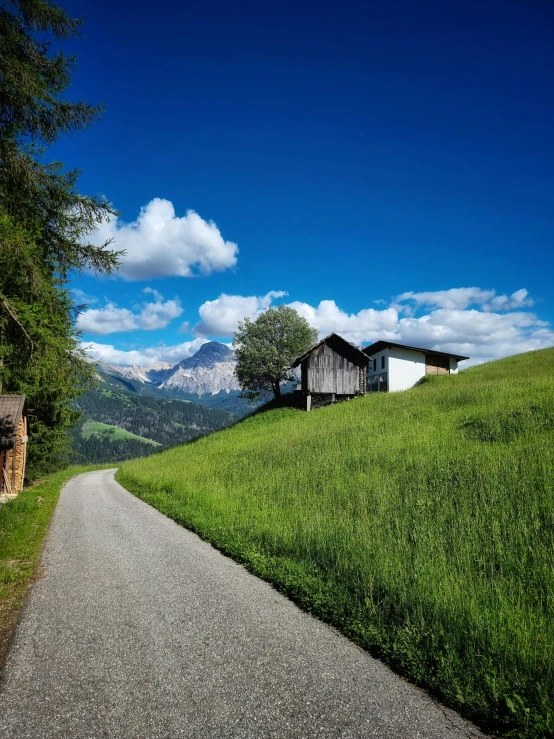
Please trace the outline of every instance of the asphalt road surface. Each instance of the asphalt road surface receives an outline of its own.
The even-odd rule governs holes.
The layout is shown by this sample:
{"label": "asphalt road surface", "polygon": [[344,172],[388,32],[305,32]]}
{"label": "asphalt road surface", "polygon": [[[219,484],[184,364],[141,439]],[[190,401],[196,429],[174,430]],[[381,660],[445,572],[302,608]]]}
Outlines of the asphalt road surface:
{"label": "asphalt road surface", "polygon": [[113,478],[114,469],[84,474],[67,483],[61,494],[42,555],[40,577],[32,586],[7,659],[0,689],[0,736],[12,739],[72,738],[156,739],[261,737],[292,738],[378,737],[382,739],[453,739],[483,736],[472,726],[439,705],[333,630],[303,612],[271,587],[123,489]]}

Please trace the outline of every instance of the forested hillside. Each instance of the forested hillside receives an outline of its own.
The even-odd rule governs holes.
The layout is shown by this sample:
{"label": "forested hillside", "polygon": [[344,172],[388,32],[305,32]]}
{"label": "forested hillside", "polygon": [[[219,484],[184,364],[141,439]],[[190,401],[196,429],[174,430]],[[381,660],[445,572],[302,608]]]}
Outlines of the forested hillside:
{"label": "forested hillside", "polygon": [[95,368],[105,382],[122,386],[133,392],[161,397],[188,400],[209,407],[228,411],[238,416],[246,416],[259,406],[259,402],[251,402],[241,395],[240,387],[235,376],[236,360],[235,355],[229,347],[219,342],[214,341],[203,344],[197,352],[174,365],[162,366],[158,363],[146,367],[134,365],[130,367],[100,363]]}
{"label": "forested hillside", "polygon": [[148,455],[157,449],[183,443],[229,425],[237,419],[226,411],[204,407],[196,403],[138,394],[101,382],[99,387],[84,394],[74,402],[74,408],[82,413],[80,424],[71,430],[72,458],[74,462],[110,462]]}
{"label": "forested hillside", "polygon": [[228,391],[223,389],[214,394],[208,393],[201,395],[187,392],[175,387],[167,387],[161,388],[152,383],[144,383],[137,379],[124,377],[113,371],[119,368],[112,367],[108,369],[100,364],[95,368],[102,382],[116,389],[140,395],[151,396],[163,399],[179,399],[192,402],[206,407],[226,411],[236,417],[243,417],[260,407],[259,403],[251,402],[244,398],[240,397],[240,392],[235,390]]}

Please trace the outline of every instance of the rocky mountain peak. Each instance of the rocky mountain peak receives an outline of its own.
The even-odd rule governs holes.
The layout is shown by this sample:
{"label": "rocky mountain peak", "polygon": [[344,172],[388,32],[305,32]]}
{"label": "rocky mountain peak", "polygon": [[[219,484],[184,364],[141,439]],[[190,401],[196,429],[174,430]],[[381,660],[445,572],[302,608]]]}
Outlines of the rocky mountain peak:
{"label": "rocky mountain peak", "polygon": [[236,365],[236,356],[229,347],[219,342],[212,341],[203,344],[195,354],[175,365],[171,365],[165,362],[159,362],[148,367],[122,367],[105,364],[101,366],[101,372],[135,382],[148,384],[163,390],[201,396],[205,394],[214,395],[222,391],[228,392],[241,390],[234,372]]}
{"label": "rocky mountain peak", "polygon": [[232,350],[224,344],[215,341],[211,341],[202,345],[198,351],[191,357],[184,359],[179,363],[179,367],[186,369],[193,369],[199,367],[212,367],[216,364],[223,362],[231,362],[235,360],[235,356]]}

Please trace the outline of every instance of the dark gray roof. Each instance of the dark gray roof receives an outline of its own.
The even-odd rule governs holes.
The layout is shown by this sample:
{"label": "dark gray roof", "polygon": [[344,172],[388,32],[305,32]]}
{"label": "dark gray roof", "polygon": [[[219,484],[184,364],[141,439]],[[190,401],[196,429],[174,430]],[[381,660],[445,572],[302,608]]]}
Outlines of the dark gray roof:
{"label": "dark gray roof", "polygon": [[430,354],[442,356],[451,357],[459,361],[466,360],[470,357],[458,355],[452,353],[439,351],[420,347],[416,347],[393,342],[381,340],[363,349],[363,352],[368,355],[368,356],[381,351],[384,349],[392,347],[396,347],[423,352]]}
{"label": "dark gray roof", "polygon": [[0,438],[9,439],[15,435],[23,412],[26,410],[25,395],[0,395]]}
{"label": "dark gray roof", "polygon": [[332,333],[315,345],[302,355],[297,358],[292,365],[293,368],[296,367],[316,349],[326,343],[334,349],[348,358],[351,358],[354,363],[358,365],[366,365],[370,359],[360,349],[336,333]]}

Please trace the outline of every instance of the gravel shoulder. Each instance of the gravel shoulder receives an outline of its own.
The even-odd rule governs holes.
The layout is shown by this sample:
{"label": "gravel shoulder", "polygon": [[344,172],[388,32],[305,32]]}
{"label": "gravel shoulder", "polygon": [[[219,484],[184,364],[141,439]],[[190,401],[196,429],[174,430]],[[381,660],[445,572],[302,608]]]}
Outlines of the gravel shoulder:
{"label": "gravel shoulder", "polygon": [[39,576],[31,588],[6,661],[0,687],[0,735],[16,739],[107,737],[137,739],[300,737],[379,737],[383,739],[439,739],[483,736],[475,727],[441,706],[326,625],[304,613],[275,590],[192,534],[124,490],[113,478],[114,470],[103,470],[74,477],[62,490],[41,558]]}

